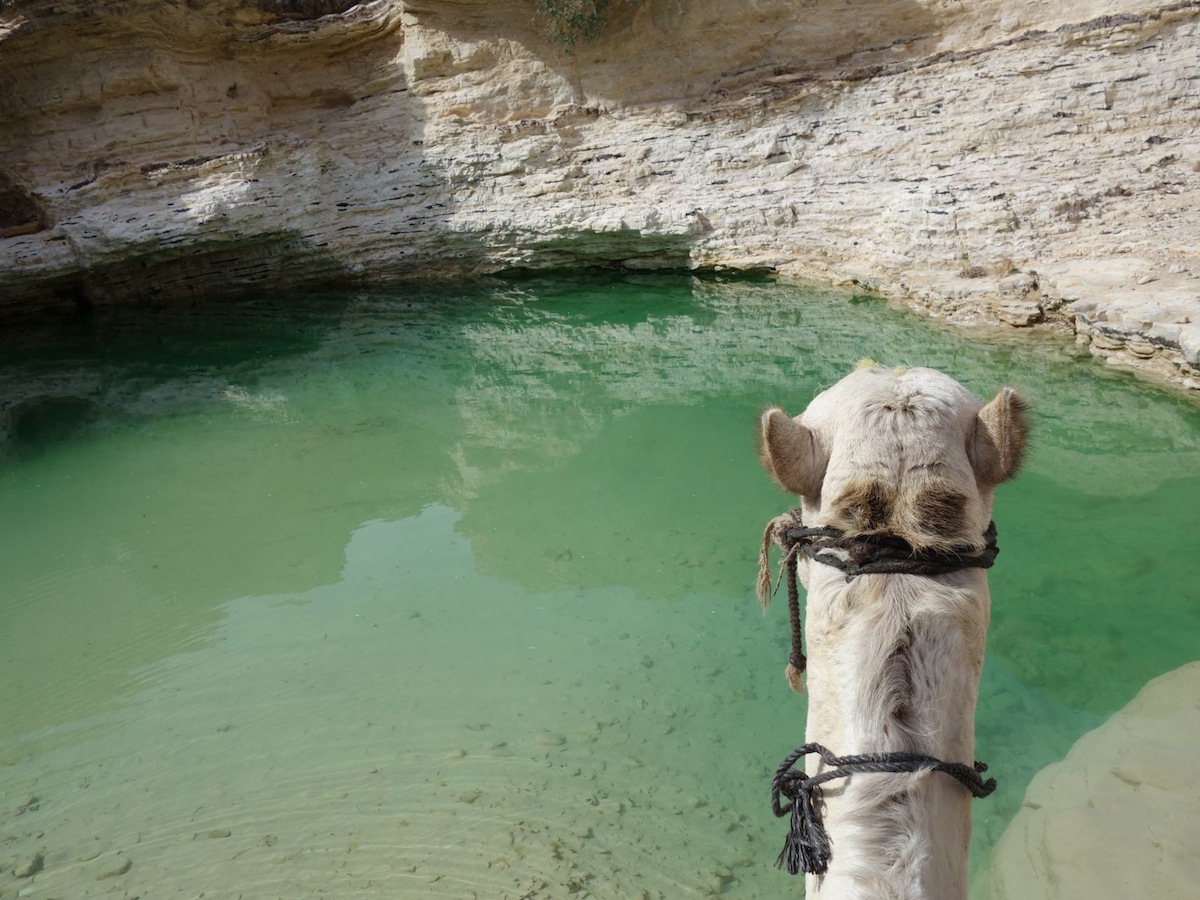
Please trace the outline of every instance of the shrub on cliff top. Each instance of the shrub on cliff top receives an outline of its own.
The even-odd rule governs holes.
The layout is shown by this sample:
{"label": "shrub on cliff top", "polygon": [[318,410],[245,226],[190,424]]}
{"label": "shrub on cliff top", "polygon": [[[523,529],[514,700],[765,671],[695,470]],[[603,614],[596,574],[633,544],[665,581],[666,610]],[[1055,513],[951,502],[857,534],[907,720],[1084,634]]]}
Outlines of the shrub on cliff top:
{"label": "shrub on cliff top", "polygon": [[582,40],[591,40],[598,36],[605,24],[607,11],[616,3],[624,3],[634,7],[640,0],[536,0],[537,11],[545,23],[546,30],[551,38],[570,47]]}

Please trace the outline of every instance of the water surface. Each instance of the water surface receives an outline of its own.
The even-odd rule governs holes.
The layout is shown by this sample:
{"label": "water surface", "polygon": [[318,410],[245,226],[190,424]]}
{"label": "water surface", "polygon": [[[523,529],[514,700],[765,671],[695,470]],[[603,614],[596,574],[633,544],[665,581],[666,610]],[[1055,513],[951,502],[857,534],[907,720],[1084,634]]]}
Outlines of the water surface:
{"label": "water surface", "polygon": [[1200,564],[1192,538],[1200,495],[1200,407],[1107,370],[1053,338],[949,331],[865,297],[796,287],[641,277],[260,298],[11,324],[0,338],[0,685],[0,894],[52,897],[597,897],[780,896],[800,885],[771,867],[784,833],[765,802],[770,771],[803,736],[804,704],[782,680],[788,635],[782,608],[763,619],[752,596],[762,524],[790,504],[758,468],[752,443],[757,412],[774,401],[794,412],[863,357],[946,370],[984,398],[1012,383],[1033,402],[1037,431],[1027,470],[998,494],[1001,557],[991,576],[994,610],[977,726],[978,749],[1002,787],[976,806],[972,867],[979,870],[1033,775],[1157,676],[1200,656]]}

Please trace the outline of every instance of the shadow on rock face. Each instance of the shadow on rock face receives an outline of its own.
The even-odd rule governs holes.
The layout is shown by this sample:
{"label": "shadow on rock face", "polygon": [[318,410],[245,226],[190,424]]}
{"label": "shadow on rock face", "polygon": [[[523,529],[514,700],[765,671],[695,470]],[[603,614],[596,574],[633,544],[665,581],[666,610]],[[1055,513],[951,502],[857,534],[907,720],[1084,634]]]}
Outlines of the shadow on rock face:
{"label": "shadow on rock face", "polygon": [[928,5],[908,0],[874,0],[846,7],[821,6],[802,9],[785,0],[690,0],[648,0],[587,5],[597,17],[575,43],[563,42],[562,24],[587,20],[583,6],[573,17],[571,4],[544,4],[567,12],[558,14],[535,13],[535,3],[503,2],[475,0],[463,3],[427,3],[412,11],[418,29],[427,29],[433,44],[448,38],[461,47],[444,44],[435,48],[453,66],[467,57],[460,48],[497,34],[525,48],[578,92],[575,103],[608,106],[643,102],[690,106],[703,98],[714,102],[753,87],[779,90],[789,83],[789,76],[841,73],[848,68],[894,63],[934,47],[952,15],[932,13]]}

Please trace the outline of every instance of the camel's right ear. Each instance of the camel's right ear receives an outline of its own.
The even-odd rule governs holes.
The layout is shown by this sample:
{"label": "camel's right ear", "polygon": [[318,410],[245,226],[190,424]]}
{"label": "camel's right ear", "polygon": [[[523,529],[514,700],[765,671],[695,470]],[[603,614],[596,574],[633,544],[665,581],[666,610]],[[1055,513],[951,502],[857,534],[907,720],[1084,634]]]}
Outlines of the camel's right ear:
{"label": "camel's right ear", "polygon": [[998,485],[1014,476],[1022,463],[1030,426],[1027,415],[1028,405],[1012,388],[1003,387],[994,399],[981,409],[976,420],[974,431],[968,444],[968,454],[979,483],[991,486]]}
{"label": "camel's right ear", "polygon": [[800,495],[812,502],[819,502],[827,461],[811,431],[797,420],[788,417],[782,409],[772,408],[764,413],[760,421],[759,454],[762,464],[775,481],[786,490]]}

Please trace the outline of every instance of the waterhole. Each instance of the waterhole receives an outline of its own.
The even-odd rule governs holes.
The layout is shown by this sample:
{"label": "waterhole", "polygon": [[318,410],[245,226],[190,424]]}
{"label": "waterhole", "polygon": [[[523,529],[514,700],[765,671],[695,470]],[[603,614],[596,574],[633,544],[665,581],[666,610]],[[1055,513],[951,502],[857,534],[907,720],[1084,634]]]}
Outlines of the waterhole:
{"label": "waterhole", "polygon": [[649,278],[580,279],[255,298],[164,309],[97,310],[87,321],[24,323],[0,339],[0,893],[27,896],[592,898],[779,897],[801,885],[772,867],[785,831],[767,804],[770,771],[803,737],[804,703],[783,680],[788,640],[784,609],[762,616],[752,594],[762,525],[791,504],[758,467],[753,445],[757,413],[776,402],[794,413],[863,358],[944,369],[984,398],[1010,383],[1032,402],[1036,432],[1025,472],[997,493],[1001,556],[991,576],[993,615],[978,713],[977,752],[1001,783],[995,796],[976,803],[971,867],[979,872],[1032,777],[1158,675],[1200,656],[1195,510],[1200,507],[1200,406],[1100,367],[1058,338],[943,329],[871,298],[775,284]]}

